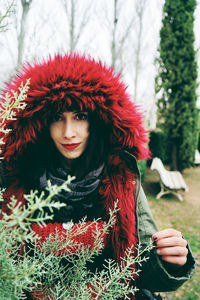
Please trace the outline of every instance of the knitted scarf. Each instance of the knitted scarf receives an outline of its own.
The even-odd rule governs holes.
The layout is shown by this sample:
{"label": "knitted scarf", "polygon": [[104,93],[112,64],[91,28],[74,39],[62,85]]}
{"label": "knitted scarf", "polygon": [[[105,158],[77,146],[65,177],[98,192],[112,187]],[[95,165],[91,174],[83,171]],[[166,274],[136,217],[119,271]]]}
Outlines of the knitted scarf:
{"label": "knitted scarf", "polygon": [[[69,192],[63,190],[59,194],[54,197],[54,200],[62,203],[66,203],[67,205],[59,210],[54,210],[54,217],[53,221],[56,222],[63,223],[71,221],[78,222],[82,218],[88,215],[90,215],[93,210],[93,219],[95,216],[97,200],[98,188],[100,184],[104,167],[103,163],[99,168],[91,171],[81,180],[69,183],[68,186],[70,190]],[[60,186],[65,182],[69,173],[67,169],[60,167],[52,171],[45,171],[40,178],[39,183],[39,189],[44,191],[47,186],[47,181],[50,180],[51,184]]]}

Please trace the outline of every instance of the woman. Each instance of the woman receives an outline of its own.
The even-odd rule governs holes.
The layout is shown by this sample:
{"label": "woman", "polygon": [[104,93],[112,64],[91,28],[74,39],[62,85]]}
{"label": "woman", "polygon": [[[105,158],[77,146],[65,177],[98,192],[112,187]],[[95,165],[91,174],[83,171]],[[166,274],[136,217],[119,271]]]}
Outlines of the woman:
{"label": "woman", "polygon": [[[42,190],[46,187],[48,178],[54,184],[61,184],[65,179],[67,174],[76,175],[76,180],[70,184],[71,192],[57,195],[58,200],[67,203],[66,207],[54,212],[53,224],[66,223],[70,221],[77,222],[85,216],[87,221],[100,217],[104,220],[108,220],[109,210],[113,208],[117,199],[119,211],[100,260],[95,262],[94,267],[101,268],[104,258],[111,257],[117,261],[124,256],[126,248],[132,246],[136,247],[139,240],[144,247],[153,239],[157,248],[151,251],[149,261],[144,264],[136,285],[141,289],[147,289],[151,291],[171,291],[176,289],[190,277],[194,268],[194,260],[185,240],[179,231],[171,229],[158,231],[154,222],[140,183],[137,161],[148,157],[148,152],[145,147],[146,137],[140,115],[126,92],[126,88],[112,70],[93,60],[75,55],[58,56],[45,62],[25,66],[23,70],[8,87],[8,91],[17,89],[21,83],[31,78],[30,87],[25,101],[27,105],[24,110],[17,112],[16,120],[8,121],[7,127],[13,130],[4,137],[5,144],[2,149],[4,160],[4,172],[8,188],[4,196],[3,211],[8,211],[7,203],[10,195],[15,194],[20,195],[34,188]],[[140,293],[136,299],[143,299]],[[25,205],[21,197],[17,198]]]}

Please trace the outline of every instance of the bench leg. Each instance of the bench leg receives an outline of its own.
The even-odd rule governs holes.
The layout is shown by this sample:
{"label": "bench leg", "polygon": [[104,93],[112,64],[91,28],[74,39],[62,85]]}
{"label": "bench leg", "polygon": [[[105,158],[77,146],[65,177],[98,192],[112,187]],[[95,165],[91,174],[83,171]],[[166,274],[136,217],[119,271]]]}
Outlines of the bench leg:
{"label": "bench leg", "polygon": [[178,192],[170,190],[166,190],[166,189],[161,183],[161,191],[157,194],[156,199],[160,199],[163,195],[169,194],[173,194],[175,196],[181,201],[183,201],[183,198],[182,197]]}
{"label": "bench leg", "polygon": [[180,201],[183,201],[183,199],[181,195],[177,192],[173,191],[170,192],[175,195]]}

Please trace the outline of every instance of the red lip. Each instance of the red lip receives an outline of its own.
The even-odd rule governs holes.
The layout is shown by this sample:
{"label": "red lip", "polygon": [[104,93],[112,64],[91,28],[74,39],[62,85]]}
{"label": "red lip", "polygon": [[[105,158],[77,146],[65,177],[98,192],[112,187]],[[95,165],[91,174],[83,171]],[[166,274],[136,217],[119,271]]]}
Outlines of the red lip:
{"label": "red lip", "polygon": [[66,149],[73,149],[77,148],[80,144],[81,143],[72,143],[68,144],[62,144],[62,146]]}

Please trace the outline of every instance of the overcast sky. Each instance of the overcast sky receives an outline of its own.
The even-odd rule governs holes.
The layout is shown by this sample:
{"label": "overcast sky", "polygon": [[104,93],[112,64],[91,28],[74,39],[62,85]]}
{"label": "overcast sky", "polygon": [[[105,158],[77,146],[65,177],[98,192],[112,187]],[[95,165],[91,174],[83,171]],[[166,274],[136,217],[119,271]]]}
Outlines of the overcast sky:
{"label": "overcast sky", "polygon": [[[64,53],[68,51],[67,37],[68,33],[67,28],[67,18],[62,5],[62,0],[33,0],[27,24],[27,33],[24,60],[29,61],[37,57],[45,57],[50,54],[54,54],[60,52]],[[147,6],[145,10],[143,32],[143,53],[141,65],[140,88],[137,101],[145,110],[148,106],[148,110],[155,109],[154,80],[156,73],[154,61],[159,43],[159,32],[161,25],[162,10],[163,0],[147,0]],[[77,52],[83,52],[89,54],[96,59],[100,59],[109,65],[111,64],[110,43],[110,37],[106,25],[113,15],[112,10],[113,1],[109,0],[79,0],[82,10],[86,7],[88,2],[93,3],[93,11],[95,12],[89,20],[89,25],[83,33],[77,48]],[[14,67],[16,62],[16,55],[17,51],[16,44],[16,31],[11,28],[7,33],[0,36],[0,67],[1,71],[0,78],[4,80]],[[130,39],[130,43],[127,43],[126,50],[127,56],[124,62],[125,72],[124,79],[129,87],[129,92],[133,95],[133,89],[132,85],[134,74],[131,53],[131,47],[134,47],[133,42],[134,39]],[[133,14],[133,0],[124,0],[122,10],[124,21],[121,26],[125,26],[130,14]],[[195,44],[196,48],[200,47],[200,36],[199,32],[200,24],[200,0],[198,0],[198,5],[195,14],[195,31],[196,39]],[[7,0],[0,0],[0,9],[3,3],[7,3]],[[200,67],[200,56],[198,52],[198,63]],[[19,4],[17,13],[21,13]],[[20,4],[21,0],[15,0]]]}

